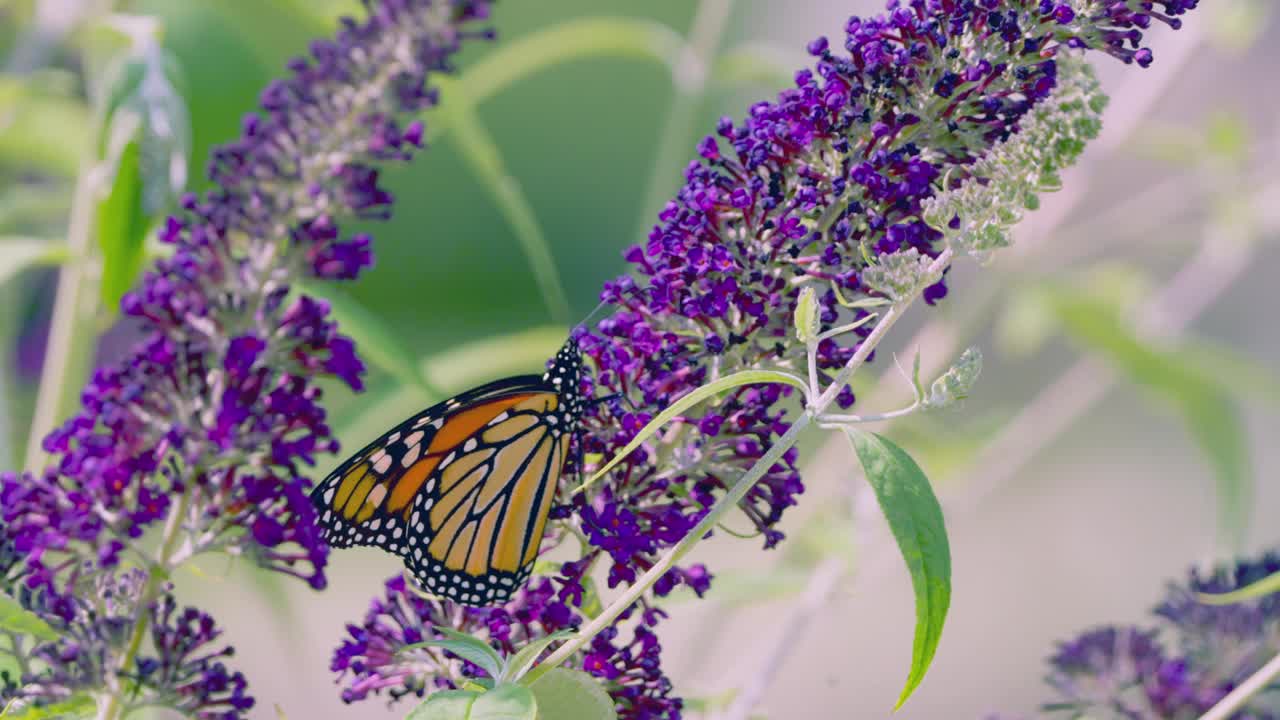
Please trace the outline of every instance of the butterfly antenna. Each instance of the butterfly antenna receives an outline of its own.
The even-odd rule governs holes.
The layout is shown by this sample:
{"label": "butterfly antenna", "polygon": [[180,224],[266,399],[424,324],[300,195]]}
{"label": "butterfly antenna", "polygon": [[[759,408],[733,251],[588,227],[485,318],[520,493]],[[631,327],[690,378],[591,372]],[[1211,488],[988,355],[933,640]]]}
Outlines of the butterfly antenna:
{"label": "butterfly antenna", "polygon": [[[607,301],[601,301],[577,326],[585,326],[604,309],[618,303]],[[628,295],[635,295],[642,291],[640,287],[633,286],[624,293]]]}

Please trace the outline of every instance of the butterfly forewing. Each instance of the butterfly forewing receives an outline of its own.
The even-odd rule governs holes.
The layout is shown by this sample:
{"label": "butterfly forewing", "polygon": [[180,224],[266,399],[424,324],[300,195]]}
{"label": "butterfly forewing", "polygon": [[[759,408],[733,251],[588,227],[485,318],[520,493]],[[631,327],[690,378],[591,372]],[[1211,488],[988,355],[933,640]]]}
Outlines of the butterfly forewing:
{"label": "butterfly forewing", "polygon": [[578,354],[570,341],[546,375],[511,378],[482,386],[410,417],[344,462],[312,492],[325,539],[333,548],[368,544],[400,555],[425,590],[473,605],[502,602],[529,576],[582,405],[576,391]]}

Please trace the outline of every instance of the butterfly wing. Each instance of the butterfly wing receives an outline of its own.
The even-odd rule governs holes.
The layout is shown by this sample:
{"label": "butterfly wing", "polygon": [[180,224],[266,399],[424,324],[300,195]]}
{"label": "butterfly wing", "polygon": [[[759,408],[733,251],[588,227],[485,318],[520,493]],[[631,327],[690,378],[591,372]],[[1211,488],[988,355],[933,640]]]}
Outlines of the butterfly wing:
{"label": "butterfly wing", "polygon": [[466,603],[487,604],[502,602],[527,578],[538,549],[572,433],[560,407],[560,396],[537,375],[494,382],[432,407],[406,420],[344,462],[312,492],[325,539],[332,547],[371,545],[401,555],[423,589]]}

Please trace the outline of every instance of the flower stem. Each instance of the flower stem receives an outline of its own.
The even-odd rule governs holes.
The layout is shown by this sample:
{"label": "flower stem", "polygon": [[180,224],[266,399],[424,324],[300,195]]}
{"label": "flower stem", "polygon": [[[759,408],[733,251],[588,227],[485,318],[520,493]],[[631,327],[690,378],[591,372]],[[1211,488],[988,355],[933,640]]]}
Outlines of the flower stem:
{"label": "flower stem", "polygon": [[90,178],[93,161],[89,153],[82,160],[71,208],[66,245],[68,257],[60,272],[33,419],[29,432],[24,467],[35,472],[43,462],[43,438],[53,429],[60,418],[67,415],[78,397],[92,361],[94,329],[85,326],[95,316],[98,281],[92,268],[91,238],[93,231],[92,219],[94,203],[93,183]]}
{"label": "flower stem", "polygon": [[1277,655],[1209,710],[1198,720],[1225,720],[1246,704],[1248,700],[1266,687],[1270,681],[1280,676],[1280,655]]}
{"label": "flower stem", "polygon": [[[862,365],[911,303],[918,297],[927,283],[920,283],[916,291],[892,306],[858,347],[855,353],[837,375],[833,383],[820,396],[810,399],[810,404],[791,426],[770,448],[710,509],[707,513],[684,537],[597,616],[529,673],[525,682],[529,685],[547,672],[573,656],[633,604],[710,532],[730,509],[736,506],[762,476],[779,461],[796,442],[801,432],[835,400],[841,388]],[[952,258],[952,250],[948,248],[929,266],[929,274],[937,278]]]}
{"label": "flower stem", "polygon": [[170,573],[178,539],[183,525],[182,518],[187,512],[191,497],[191,489],[189,486],[171,510],[166,522],[155,563],[148,570],[148,577],[135,609],[136,616],[126,649],[116,669],[117,685],[101,704],[96,720],[119,720],[124,717],[125,708],[122,700],[125,690],[119,686],[118,678],[124,676],[134,664],[149,623],[151,605],[157,598],[165,580]]}

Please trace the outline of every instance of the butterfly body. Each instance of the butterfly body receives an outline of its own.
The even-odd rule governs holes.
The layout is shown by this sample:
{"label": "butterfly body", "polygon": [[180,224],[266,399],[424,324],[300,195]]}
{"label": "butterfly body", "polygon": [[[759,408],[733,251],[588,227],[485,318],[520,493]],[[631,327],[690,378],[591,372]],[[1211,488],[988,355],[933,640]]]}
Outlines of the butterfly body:
{"label": "butterfly body", "polygon": [[569,449],[585,404],[579,389],[581,358],[576,342],[570,339],[555,357],[545,375],[517,376],[481,386],[413,415],[343,462],[311,492],[325,540],[331,547],[374,546],[402,556],[418,584],[428,592],[473,605],[502,603],[526,580],[532,568]]}

